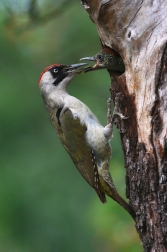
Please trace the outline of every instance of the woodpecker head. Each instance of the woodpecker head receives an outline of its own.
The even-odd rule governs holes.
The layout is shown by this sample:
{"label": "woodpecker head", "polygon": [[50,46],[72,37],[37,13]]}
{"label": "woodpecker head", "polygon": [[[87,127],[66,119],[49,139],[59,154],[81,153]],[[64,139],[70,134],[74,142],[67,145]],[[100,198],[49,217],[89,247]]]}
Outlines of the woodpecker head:
{"label": "woodpecker head", "polygon": [[107,48],[105,48],[95,55],[96,56],[90,57],[85,57],[80,59],[80,60],[84,60],[93,61],[97,63],[92,67],[87,67],[85,70],[85,72],[96,70],[105,69],[111,70],[111,71],[116,74],[113,75],[119,75],[123,74],[125,70],[125,66],[123,61],[119,54],[115,51],[111,49]]}
{"label": "woodpecker head", "polygon": [[64,96],[68,94],[66,90],[67,86],[74,77],[78,74],[84,71],[84,67],[80,69],[78,68],[85,65],[85,63],[79,63],[81,64],[66,65],[54,64],[46,68],[41,74],[38,82],[42,97],[43,97],[44,103],[47,108],[51,108],[52,109],[56,107],[60,107],[64,106]]}
{"label": "woodpecker head", "polygon": [[66,65],[55,64],[51,65],[45,69],[44,69],[39,78],[38,82],[40,89],[61,89],[65,89],[70,81],[78,74],[79,74],[84,71],[85,68],[80,68],[80,69],[78,68],[85,65],[88,63],[78,63],[80,64]]}

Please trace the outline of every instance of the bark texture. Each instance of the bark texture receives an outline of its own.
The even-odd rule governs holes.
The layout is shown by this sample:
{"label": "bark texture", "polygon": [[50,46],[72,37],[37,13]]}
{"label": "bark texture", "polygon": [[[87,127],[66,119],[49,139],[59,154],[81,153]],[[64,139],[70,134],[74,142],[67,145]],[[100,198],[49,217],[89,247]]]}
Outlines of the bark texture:
{"label": "bark texture", "polygon": [[128,116],[130,118],[122,121],[118,119],[117,123],[120,133],[124,152],[126,172],[126,195],[129,200],[132,207],[136,213],[136,228],[143,245],[144,251],[151,252],[155,251],[159,252],[163,251],[167,251],[167,0],[83,0],[81,3],[90,16],[91,19],[95,24],[103,47],[107,46],[117,51],[121,56],[124,61],[126,69],[125,73],[119,77],[114,77],[112,84],[111,91],[113,99],[117,93],[122,92],[122,98],[120,104],[120,109],[124,116]]}

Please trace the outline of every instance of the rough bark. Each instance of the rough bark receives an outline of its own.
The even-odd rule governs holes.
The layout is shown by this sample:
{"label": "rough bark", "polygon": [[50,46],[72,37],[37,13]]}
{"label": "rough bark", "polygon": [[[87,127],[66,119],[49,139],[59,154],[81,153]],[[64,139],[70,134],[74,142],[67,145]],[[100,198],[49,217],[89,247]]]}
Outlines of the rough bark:
{"label": "rough bark", "polygon": [[124,116],[128,116],[130,118],[122,121],[118,119],[117,123],[120,133],[125,160],[126,174],[126,195],[129,200],[132,207],[136,213],[136,228],[143,245],[144,251],[167,251],[167,0],[86,0],[81,1],[83,6],[89,14],[91,19],[95,23],[103,47],[106,46],[116,50],[121,56],[124,61],[126,69],[125,73],[119,77],[114,77],[111,89],[112,98],[121,91],[122,95],[122,99],[120,103],[120,109]]}

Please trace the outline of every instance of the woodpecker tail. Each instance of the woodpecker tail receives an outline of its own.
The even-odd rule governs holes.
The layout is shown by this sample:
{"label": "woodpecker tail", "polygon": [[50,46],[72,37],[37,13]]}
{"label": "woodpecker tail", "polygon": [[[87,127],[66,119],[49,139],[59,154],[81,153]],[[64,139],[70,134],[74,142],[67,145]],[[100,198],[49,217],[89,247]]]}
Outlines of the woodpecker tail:
{"label": "woodpecker tail", "polygon": [[134,220],[135,220],[136,215],[134,211],[126,201],[119,195],[117,191],[116,191],[112,188],[110,192],[111,193],[107,195],[112,198],[114,200],[120,205],[131,215]]}
{"label": "woodpecker tail", "polygon": [[126,201],[120,196],[116,190],[116,189],[113,183],[110,180],[110,184],[105,181],[101,176],[99,176],[100,182],[101,191],[107,195],[115,201],[120,205],[131,215],[134,220],[136,216],[134,211]]}

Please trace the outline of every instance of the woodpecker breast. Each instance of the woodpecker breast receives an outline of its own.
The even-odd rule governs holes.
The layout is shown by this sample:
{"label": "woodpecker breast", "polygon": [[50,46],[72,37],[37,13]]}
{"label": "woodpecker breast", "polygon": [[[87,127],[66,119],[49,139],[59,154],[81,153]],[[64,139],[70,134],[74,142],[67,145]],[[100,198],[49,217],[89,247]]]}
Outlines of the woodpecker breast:
{"label": "woodpecker breast", "polygon": [[96,191],[99,197],[103,203],[106,202],[105,195],[101,190],[98,170],[100,166],[104,161],[105,158],[110,159],[111,154],[111,150],[108,142],[98,124],[92,128],[92,123],[83,124],[83,120],[77,116],[76,110],[73,116],[72,109],[71,109],[65,107],[61,109],[54,108],[56,109],[49,111],[50,118],[51,122],[59,137],[64,147],[69,154],[75,165],[81,174],[84,178]]}

